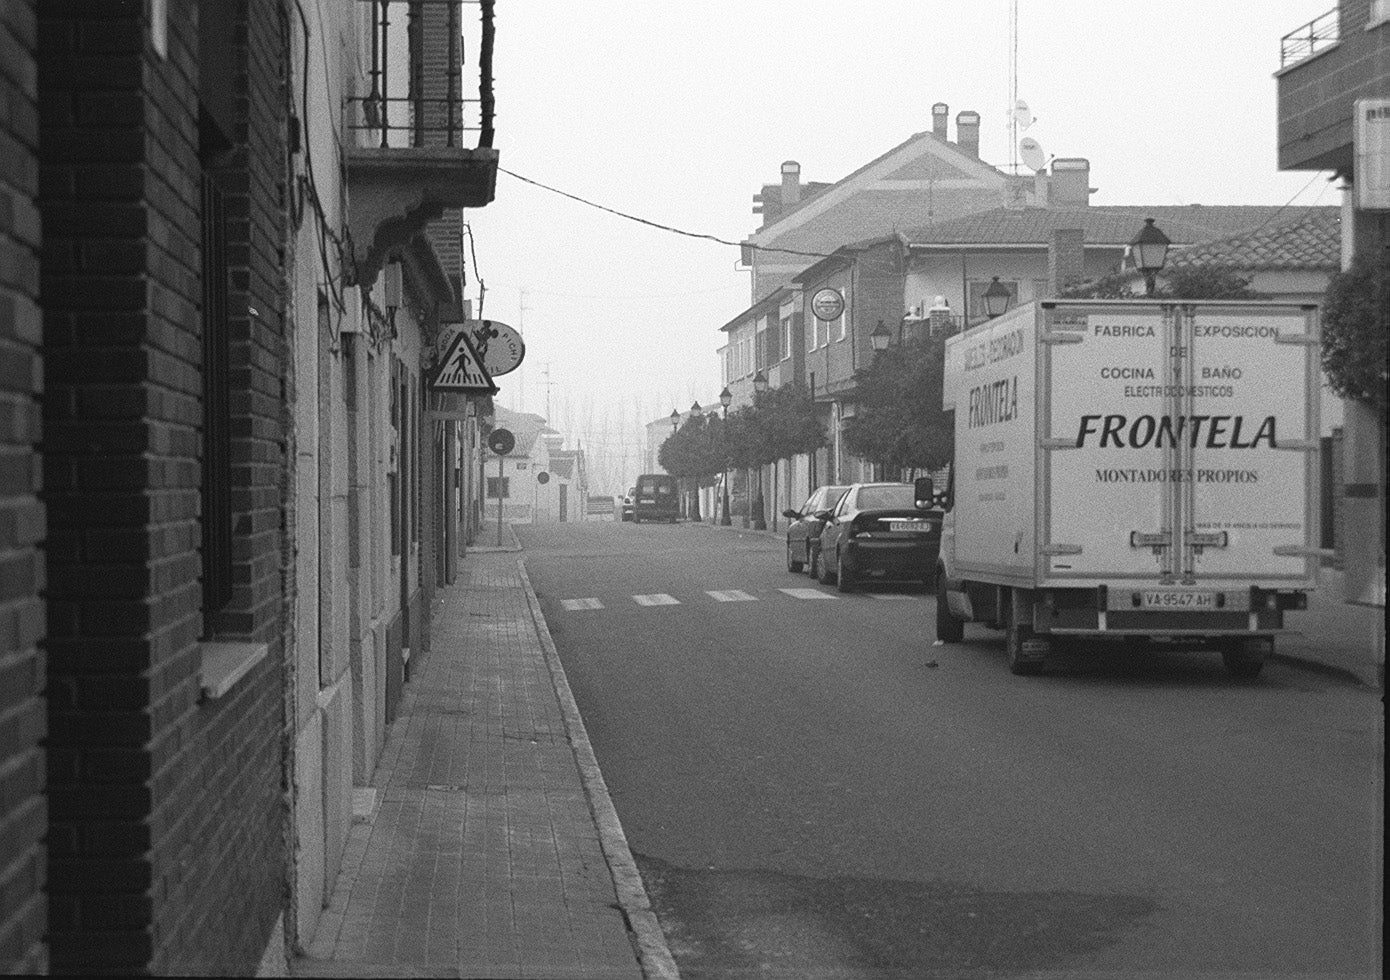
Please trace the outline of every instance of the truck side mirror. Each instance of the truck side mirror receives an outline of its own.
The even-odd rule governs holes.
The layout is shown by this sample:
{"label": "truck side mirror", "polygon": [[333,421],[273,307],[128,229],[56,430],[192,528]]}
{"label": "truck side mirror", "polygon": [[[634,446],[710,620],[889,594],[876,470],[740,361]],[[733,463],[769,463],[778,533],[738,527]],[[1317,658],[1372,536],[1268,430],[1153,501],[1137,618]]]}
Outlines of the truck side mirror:
{"label": "truck side mirror", "polygon": [[933,480],[929,477],[919,477],[914,482],[914,499],[918,508],[932,507],[935,502],[935,496]]}

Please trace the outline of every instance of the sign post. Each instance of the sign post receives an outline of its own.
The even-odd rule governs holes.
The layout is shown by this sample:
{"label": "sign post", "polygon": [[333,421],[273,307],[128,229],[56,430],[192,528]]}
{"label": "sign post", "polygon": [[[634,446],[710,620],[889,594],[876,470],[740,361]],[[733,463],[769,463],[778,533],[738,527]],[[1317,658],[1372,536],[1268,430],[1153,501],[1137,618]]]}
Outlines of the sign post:
{"label": "sign post", "polygon": [[505,457],[515,446],[515,436],[506,428],[496,428],[488,435],[488,446],[498,457],[499,468],[497,482],[497,546],[502,547],[502,511],[504,463]]}

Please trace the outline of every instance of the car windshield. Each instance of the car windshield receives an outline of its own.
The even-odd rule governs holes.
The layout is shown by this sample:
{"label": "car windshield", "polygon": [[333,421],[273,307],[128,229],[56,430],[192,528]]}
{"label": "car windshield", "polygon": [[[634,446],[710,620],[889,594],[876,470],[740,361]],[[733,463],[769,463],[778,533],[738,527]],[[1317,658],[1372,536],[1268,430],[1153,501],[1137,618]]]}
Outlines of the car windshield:
{"label": "car windshield", "polygon": [[914,508],[914,487],[909,485],[875,486],[860,488],[857,501],[858,509]]}

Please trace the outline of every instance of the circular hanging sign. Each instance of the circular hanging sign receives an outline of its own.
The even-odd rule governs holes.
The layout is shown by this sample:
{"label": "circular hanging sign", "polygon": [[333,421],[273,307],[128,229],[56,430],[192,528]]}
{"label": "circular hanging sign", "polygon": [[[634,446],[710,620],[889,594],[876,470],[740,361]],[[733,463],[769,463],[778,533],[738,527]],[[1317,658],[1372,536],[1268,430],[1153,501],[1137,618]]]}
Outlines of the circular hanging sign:
{"label": "circular hanging sign", "polygon": [[538,483],[543,485],[548,483],[550,479],[550,474],[546,471],[541,471],[537,473],[537,479]]}
{"label": "circular hanging sign", "polygon": [[832,321],[838,319],[844,311],[845,305],[843,297],[838,290],[827,287],[817,291],[813,296],[811,304],[814,315],[822,321]]}
{"label": "circular hanging sign", "polygon": [[493,378],[506,374],[518,367],[524,358],[525,344],[521,334],[515,329],[498,321],[488,320],[470,320],[463,323],[461,327],[469,332],[469,337],[486,371]]}
{"label": "circular hanging sign", "polygon": [[511,431],[504,428],[496,428],[488,435],[488,446],[495,453],[499,455],[507,455],[515,448],[515,438]]}

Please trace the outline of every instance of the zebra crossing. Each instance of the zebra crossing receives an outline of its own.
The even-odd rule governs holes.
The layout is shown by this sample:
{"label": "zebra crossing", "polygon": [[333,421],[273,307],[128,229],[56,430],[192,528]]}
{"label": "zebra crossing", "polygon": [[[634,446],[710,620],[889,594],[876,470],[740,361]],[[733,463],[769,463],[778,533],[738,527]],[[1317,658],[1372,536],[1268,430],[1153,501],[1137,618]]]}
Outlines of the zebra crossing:
{"label": "zebra crossing", "polygon": [[[642,607],[675,606],[705,602],[727,603],[764,601],[764,597],[737,589],[703,590],[699,597],[688,596],[683,599],[667,593],[635,594],[611,601],[607,606],[599,597],[563,598],[558,600],[562,610],[572,612],[600,610],[630,603]],[[799,601],[839,600],[841,596],[826,590],[809,587],[796,588],[780,588],[768,592],[766,598],[774,600],[788,598]],[[885,600],[920,600],[922,596],[908,593],[862,593],[861,597]]]}

